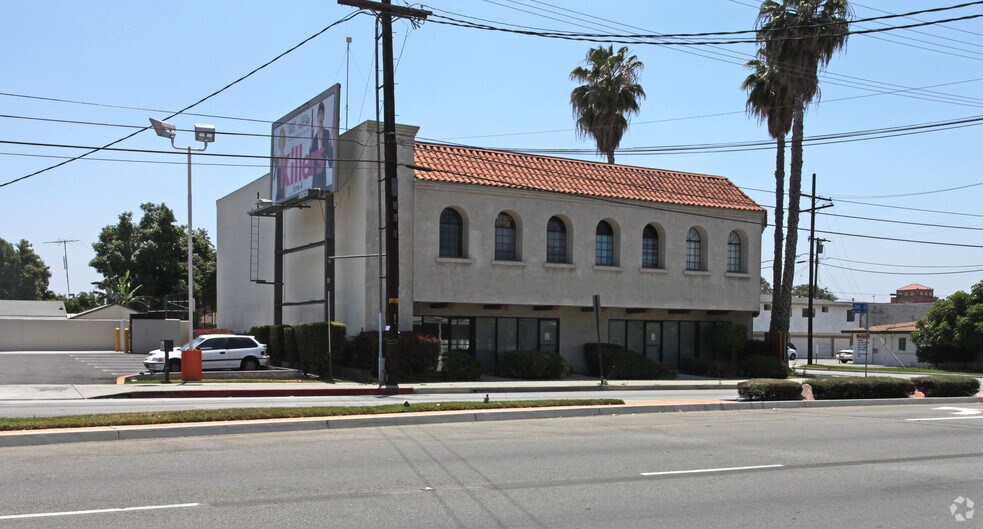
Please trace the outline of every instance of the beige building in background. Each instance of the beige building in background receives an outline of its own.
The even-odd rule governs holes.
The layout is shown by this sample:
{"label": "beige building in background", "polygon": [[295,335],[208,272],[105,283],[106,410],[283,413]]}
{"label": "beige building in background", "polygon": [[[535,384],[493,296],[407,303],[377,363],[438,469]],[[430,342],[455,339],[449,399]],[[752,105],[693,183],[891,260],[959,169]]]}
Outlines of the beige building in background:
{"label": "beige building in background", "polygon": [[[721,177],[414,141],[417,127],[399,128],[400,327],[438,335],[447,348],[468,350],[491,368],[502,351],[531,349],[559,351],[577,369],[583,369],[582,345],[597,340],[591,298],[599,294],[602,306],[601,341],[620,343],[651,358],[675,365],[683,357],[707,357],[706,330],[722,321],[743,324],[749,329],[759,308],[760,240],[767,219],[764,210],[726,179]],[[366,122],[340,136],[338,187],[333,195],[336,257],[334,312],[331,319],[347,324],[350,334],[375,329],[379,318],[379,252],[376,123]],[[247,213],[271,194],[268,174],[218,201],[218,326],[241,330],[273,321],[273,285],[255,282],[272,280],[273,221],[264,218],[251,220]],[[283,255],[283,323],[324,321],[324,252],[299,250]],[[325,238],[325,202],[314,200],[282,212],[284,248],[313,248]]]}

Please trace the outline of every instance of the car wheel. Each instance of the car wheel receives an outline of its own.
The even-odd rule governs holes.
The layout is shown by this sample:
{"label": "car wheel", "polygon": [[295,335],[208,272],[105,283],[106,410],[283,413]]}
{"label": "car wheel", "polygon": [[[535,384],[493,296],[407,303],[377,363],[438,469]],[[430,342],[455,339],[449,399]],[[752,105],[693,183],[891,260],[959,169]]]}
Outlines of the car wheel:
{"label": "car wheel", "polygon": [[788,355],[790,360],[795,361],[797,357],[795,353],[794,352]]}
{"label": "car wheel", "polygon": [[842,359],[841,358],[840,363],[845,364],[849,361],[848,360]]}
{"label": "car wheel", "polygon": [[181,361],[178,359],[172,359],[174,360],[170,360],[169,364],[170,368],[169,367],[170,372],[180,372],[181,370]]}
{"label": "car wheel", "polygon": [[259,363],[257,359],[253,358],[247,358],[242,360],[240,369],[244,371],[255,371],[259,369]]}

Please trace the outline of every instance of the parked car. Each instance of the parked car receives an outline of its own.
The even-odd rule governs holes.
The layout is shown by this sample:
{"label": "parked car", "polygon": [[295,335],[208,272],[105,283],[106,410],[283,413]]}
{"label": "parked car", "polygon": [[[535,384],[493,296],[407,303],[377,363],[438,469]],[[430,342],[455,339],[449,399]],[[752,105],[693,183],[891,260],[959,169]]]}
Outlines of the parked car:
{"label": "parked car", "polygon": [[795,345],[788,341],[787,346],[787,356],[788,360],[795,361],[797,358],[797,350]]}
{"label": "parked car", "polygon": [[853,349],[842,349],[836,353],[835,358],[841,363],[847,363],[853,360]]}
{"label": "parked car", "polygon": [[[202,335],[194,339],[192,343],[193,349],[201,350],[203,370],[229,369],[239,369],[247,371],[255,370],[268,366],[269,358],[266,345],[260,343],[252,336],[220,334],[216,335]],[[144,361],[144,365],[148,370],[160,372],[164,370],[164,352],[158,349],[150,352]],[[168,353],[168,361],[170,365],[170,371],[177,372],[181,370],[181,352],[188,350],[188,343],[176,348]]]}

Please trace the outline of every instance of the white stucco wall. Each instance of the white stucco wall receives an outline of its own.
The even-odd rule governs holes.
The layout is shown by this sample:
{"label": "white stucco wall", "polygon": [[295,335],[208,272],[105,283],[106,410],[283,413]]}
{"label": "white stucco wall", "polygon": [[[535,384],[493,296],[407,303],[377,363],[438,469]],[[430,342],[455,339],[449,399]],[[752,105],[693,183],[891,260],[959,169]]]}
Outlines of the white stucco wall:
{"label": "white stucco wall", "polygon": [[[257,197],[269,199],[270,194],[270,179],[268,174],[216,201],[217,213],[216,246],[217,250],[217,326],[244,332],[254,325],[273,323],[273,285],[256,284],[250,280],[250,254],[251,218],[246,213],[256,207]],[[259,279],[273,281],[273,242],[274,222],[272,218],[261,218],[259,245]]]}
{"label": "white stucco wall", "polygon": [[74,351],[97,350],[110,351],[114,350],[116,328],[125,329],[129,324],[128,320],[54,319],[0,319],[0,351]]}
{"label": "white stucco wall", "polygon": [[[485,302],[539,305],[590,306],[593,294],[601,294],[603,305],[614,307],[757,311],[759,294],[761,214],[711,208],[694,208],[641,203],[630,206],[564,194],[416,181],[415,213],[414,301],[467,302],[478,298]],[[439,259],[439,215],[445,207],[454,207],[465,217],[466,259]],[[494,261],[494,220],[502,210],[511,214],[518,224],[519,262]],[[566,220],[573,262],[568,265],[546,263],[546,224],[553,215]],[[642,231],[651,222],[661,227],[665,258],[663,270],[641,269]],[[706,233],[707,264],[705,272],[685,272],[685,239],[691,226],[700,226]],[[615,230],[615,267],[595,267],[595,230],[600,220],[607,220]],[[747,266],[744,273],[726,273],[727,239],[733,229],[745,233],[744,253]]]}

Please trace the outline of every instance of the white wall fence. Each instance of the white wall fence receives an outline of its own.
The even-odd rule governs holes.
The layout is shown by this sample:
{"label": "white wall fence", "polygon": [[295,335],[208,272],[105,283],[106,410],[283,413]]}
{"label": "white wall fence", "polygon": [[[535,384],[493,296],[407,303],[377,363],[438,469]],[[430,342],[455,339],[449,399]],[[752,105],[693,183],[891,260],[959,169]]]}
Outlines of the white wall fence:
{"label": "white wall fence", "polygon": [[[128,327],[130,321],[124,320],[52,319],[0,319],[0,351],[114,351],[116,328],[124,329]],[[134,320],[133,353],[145,353],[158,348],[160,339],[173,339],[176,346],[187,342],[187,322],[176,320]]]}

